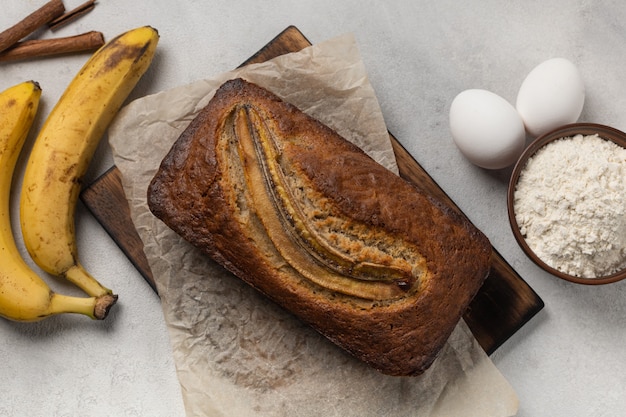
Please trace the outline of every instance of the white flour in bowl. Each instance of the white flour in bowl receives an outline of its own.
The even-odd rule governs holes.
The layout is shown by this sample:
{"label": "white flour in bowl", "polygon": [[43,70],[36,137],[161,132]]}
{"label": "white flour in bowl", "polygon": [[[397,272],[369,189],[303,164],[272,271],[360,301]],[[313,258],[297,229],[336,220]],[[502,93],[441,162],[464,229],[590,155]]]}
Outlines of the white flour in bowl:
{"label": "white flour in bowl", "polygon": [[519,178],[514,196],[514,209],[517,223],[528,245],[535,254],[548,265],[567,274],[585,278],[592,278],[609,275],[626,267],[626,149],[596,135],[576,135],[551,142],[540,149],[528,161]]}

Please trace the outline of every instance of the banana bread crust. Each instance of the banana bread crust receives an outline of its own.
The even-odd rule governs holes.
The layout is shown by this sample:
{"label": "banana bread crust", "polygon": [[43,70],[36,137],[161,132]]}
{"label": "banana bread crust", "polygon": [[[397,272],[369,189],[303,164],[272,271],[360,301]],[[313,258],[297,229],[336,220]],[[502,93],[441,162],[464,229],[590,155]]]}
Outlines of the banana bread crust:
{"label": "banana bread crust", "polygon": [[[310,325],[334,343],[381,372],[390,375],[420,375],[431,365],[486,277],[490,266],[491,247],[487,238],[465,218],[383,167],[331,129],[264,89],[241,79],[227,81],[182,134],[162,162],[148,189],[148,203],[151,211],[173,230],[231,272]],[[306,253],[309,239],[314,247],[334,244],[308,237],[312,234],[344,246],[348,257],[361,246],[346,234],[360,236],[371,246],[383,247],[381,256],[374,247],[375,271],[392,271],[392,259],[413,251],[423,265],[413,267],[414,278],[392,280],[381,276],[383,292],[378,292],[377,277],[348,277],[335,288],[325,280],[315,281],[320,274],[301,272],[290,257],[296,247]],[[284,228],[265,219],[284,204],[270,203],[282,195],[289,212],[283,216]],[[321,260],[306,254],[301,256],[307,265],[342,263],[323,251]],[[284,231],[292,226],[298,230],[305,228],[305,244],[283,243],[291,234]],[[351,273],[355,263],[328,273],[329,277]],[[318,232],[315,221],[322,225],[330,223],[340,230]],[[370,284],[375,288],[370,296],[361,289]],[[303,207],[296,195],[313,201]],[[271,143],[263,150],[258,148],[258,141]],[[303,226],[291,219],[301,213]],[[269,173],[273,168],[278,174],[272,178]],[[249,149],[239,142],[250,143]],[[276,233],[278,238],[267,237]]]}

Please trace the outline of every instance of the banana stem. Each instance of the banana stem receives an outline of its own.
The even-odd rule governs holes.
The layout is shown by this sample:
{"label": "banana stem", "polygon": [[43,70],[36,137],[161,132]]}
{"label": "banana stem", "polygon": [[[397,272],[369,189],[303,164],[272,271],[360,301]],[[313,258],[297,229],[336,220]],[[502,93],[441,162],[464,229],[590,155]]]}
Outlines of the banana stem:
{"label": "banana stem", "polygon": [[106,295],[112,295],[112,290],[105,287],[92,276],[78,263],[77,263],[65,272],[65,278],[79,287],[90,296],[95,297],[100,297]]}
{"label": "banana stem", "polygon": [[110,309],[117,302],[117,296],[107,294],[101,297],[78,297],[63,295],[64,294],[53,293],[51,297],[49,312],[52,315],[56,314],[69,313],[83,314],[93,319],[102,320],[106,318]]}
{"label": "banana stem", "polygon": [[96,302],[94,310],[94,318],[98,320],[103,320],[107,317],[112,306],[117,302],[118,296],[111,294],[107,294],[96,298]]}

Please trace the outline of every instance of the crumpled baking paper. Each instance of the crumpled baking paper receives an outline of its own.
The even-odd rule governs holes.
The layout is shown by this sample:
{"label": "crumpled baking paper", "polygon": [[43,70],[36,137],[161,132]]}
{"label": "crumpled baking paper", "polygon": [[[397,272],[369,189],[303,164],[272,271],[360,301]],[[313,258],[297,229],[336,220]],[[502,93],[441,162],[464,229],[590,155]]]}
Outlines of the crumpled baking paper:
{"label": "crumpled baking paper", "polygon": [[354,36],[347,34],[290,54],[136,100],[122,110],[109,130],[109,140],[131,209],[131,216],[142,240],[160,294],[186,410],[189,416],[342,416],[368,416],[497,417],[515,415],[519,403],[514,391],[478,344],[465,323],[461,321],[431,368],[420,377],[392,377],[383,375],[350,356],[293,316],[214,263],[156,219],[147,209],[146,190],[162,159],[183,130],[224,81],[239,76],[265,87],[336,130],[390,170],[397,172],[394,155],[380,109],[359,54]]}

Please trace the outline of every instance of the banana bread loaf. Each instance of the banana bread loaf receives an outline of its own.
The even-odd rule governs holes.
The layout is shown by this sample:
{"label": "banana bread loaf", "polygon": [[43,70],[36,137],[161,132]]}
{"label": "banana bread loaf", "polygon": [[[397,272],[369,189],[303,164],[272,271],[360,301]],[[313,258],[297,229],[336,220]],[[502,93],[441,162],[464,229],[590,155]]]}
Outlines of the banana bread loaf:
{"label": "banana bread loaf", "polygon": [[148,189],[149,209],[169,227],[227,269],[312,326],[331,341],[383,373],[391,375],[420,375],[431,365],[487,275],[490,264],[491,247],[486,237],[463,217],[373,161],[368,155],[327,127],[261,87],[240,79],[227,81],[181,135],[163,161]]}

